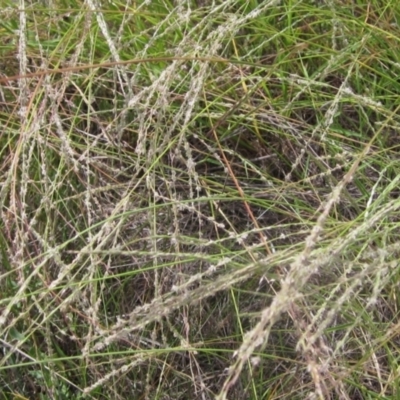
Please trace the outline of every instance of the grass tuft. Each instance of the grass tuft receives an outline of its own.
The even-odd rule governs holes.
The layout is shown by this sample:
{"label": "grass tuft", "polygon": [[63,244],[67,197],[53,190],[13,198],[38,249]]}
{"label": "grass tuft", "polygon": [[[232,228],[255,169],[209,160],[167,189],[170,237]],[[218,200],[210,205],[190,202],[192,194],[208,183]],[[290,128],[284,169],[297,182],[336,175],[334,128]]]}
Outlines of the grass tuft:
{"label": "grass tuft", "polygon": [[62,1],[34,3],[2,0],[0,10],[0,206],[1,218],[0,241],[0,399],[253,399],[398,399],[398,295],[399,272],[399,144],[399,7],[396,2],[372,0],[365,5],[342,1],[144,1],[134,2]]}

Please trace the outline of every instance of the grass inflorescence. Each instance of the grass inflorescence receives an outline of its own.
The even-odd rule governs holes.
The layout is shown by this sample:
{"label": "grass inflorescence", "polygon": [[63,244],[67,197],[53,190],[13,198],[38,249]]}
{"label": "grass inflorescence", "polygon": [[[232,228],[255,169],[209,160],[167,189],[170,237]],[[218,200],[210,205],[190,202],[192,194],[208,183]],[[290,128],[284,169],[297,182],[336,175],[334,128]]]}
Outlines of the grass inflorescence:
{"label": "grass inflorescence", "polygon": [[398,347],[399,209],[399,134],[400,10],[398,2],[373,0],[364,4],[344,0],[306,1],[97,1],[0,2],[0,195],[1,217],[0,244],[0,399],[266,399],[394,399],[399,397]]}

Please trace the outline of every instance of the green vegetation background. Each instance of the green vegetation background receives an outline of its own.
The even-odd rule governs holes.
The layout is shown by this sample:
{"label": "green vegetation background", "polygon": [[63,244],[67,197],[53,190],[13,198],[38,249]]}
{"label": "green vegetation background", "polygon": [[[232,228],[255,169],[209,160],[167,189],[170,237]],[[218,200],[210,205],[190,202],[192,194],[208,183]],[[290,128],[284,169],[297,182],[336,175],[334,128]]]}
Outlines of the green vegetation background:
{"label": "green vegetation background", "polygon": [[399,329],[398,315],[399,253],[400,5],[395,1],[308,0],[146,1],[0,1],[0,353],[0,399],[397,399],[399,395]]}

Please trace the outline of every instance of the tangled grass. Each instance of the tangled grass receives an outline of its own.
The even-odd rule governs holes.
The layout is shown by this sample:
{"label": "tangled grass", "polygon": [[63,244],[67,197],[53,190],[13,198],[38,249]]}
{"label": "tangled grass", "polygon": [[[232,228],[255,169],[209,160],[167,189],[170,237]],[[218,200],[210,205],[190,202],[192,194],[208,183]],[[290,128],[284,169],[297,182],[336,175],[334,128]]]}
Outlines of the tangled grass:
{"label": "tangled grass", "polygon": [[0,283],[0,385],[1,399],[244,399],[397,399],[399,395],[398,345],[399,215],[399,133],[400,9],[397,2],[372,0],[365,5],[344,0],[264,1],[80,1],[16,2],[0,0],[0,156],[1,178]]}

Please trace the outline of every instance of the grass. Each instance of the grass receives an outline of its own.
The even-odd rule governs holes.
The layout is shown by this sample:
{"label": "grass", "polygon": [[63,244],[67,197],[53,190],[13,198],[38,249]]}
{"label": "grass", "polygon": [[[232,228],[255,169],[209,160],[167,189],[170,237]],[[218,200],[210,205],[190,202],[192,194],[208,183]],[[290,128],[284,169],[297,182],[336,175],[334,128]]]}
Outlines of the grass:
{"label": "grass", "polygon": [[85,2],[60,0],[34,3],[0,0],[0,180],[1,223],[0,238],[0,387],[1,399],[340,399],[397,399],[399,395],[398,349],[399,215],[399,37],[400,8],[395,1],[372,0],[367,4],[344,1],[215,1]]}

